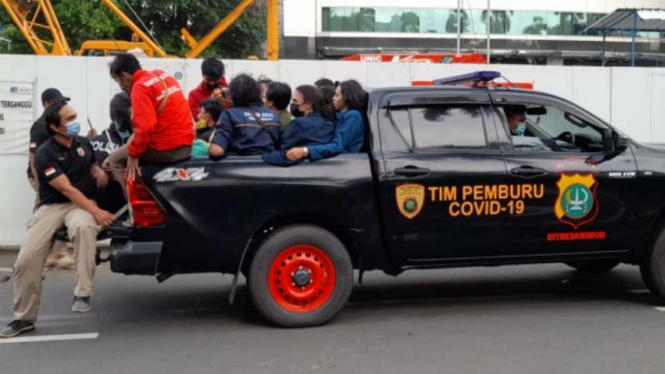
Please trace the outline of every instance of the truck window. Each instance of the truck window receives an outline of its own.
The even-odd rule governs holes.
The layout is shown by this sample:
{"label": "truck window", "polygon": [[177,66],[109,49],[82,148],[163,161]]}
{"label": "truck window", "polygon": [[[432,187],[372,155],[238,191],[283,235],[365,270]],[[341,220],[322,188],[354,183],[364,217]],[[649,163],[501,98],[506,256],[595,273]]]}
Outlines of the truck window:
{"label": "truck window", "polygon": [[411,127],[408,108],[390,108],[390,118],[395,129],[399,132],[402,137],[404,141],[409,147],[409,148],[413,148],[413,144]]}
{"label": "truck window", "polygon": [[521,106],[525,111],[524,121],[522,125],[514,128],[520,114],[515,114],[515,106],[511,109],[506,107],[502,110],[515,150],[529,152],[561,152],[590,153],[601,152],[603,148],[603,136],[601,131],[586,121],[557,107],[534,104]]}
{"label": "truck window", "polygon": [[487,143],[484,124],[480,106],[476,105],[435,105],[437,106],[415,107],[410,108],[411,120],[415,142],[414,146],[416,150],[439,149],[487,149]]}

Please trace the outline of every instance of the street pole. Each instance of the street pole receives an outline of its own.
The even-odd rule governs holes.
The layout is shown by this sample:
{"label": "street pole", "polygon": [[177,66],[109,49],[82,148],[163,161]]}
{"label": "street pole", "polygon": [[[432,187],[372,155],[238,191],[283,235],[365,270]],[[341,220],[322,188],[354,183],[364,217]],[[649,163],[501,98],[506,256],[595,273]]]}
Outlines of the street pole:
{"label": "street pole", "polygon": [[491,25],[491,8],[490,1],[492,0],[487,0],[487,13],[486,17],[487,39],[487,63],[490,64],[490,47]]}
{"label": "street pole", "polygon": [[457,3],[457,54],[459,55],[461,52],[461,30],[462,32],[461,24],[462,16],[461,12],[461,8],[462,0],[458,0]]}
{"label": "street pole", "polygon": [[632,39],[631,44],[631,67],[635,66],[636,44],[637,21],[638,15],[637,11],[635,10],[633,14],[633,26],[631,34]]}

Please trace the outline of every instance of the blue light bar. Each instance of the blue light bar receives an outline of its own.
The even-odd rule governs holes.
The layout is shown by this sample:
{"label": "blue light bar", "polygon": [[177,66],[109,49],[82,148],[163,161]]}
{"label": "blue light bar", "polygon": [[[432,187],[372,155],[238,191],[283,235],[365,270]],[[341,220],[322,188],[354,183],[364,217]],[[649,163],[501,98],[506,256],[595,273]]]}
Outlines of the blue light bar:
{"label": "blue light bar", "polygon": [[463,83],[487,82],[495,79],[501,77],[501,73],[497,71],[478,71],[472,73],[454,76],[446,78],[439,79],[432,81],[437,85],[455,85]]}

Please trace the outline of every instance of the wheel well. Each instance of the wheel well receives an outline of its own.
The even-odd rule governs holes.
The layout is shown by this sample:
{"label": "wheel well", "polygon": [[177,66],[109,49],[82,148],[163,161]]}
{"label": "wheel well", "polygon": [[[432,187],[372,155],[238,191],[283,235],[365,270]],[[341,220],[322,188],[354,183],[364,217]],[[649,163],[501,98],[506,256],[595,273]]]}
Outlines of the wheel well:
{"label": "wheel well", "polygon": [[248,249],[247,255],[243,265],[243,269],[247,270],[251,263],[251,258],[267,237],[280,228],[291,225],[303,224],[317,226],[329,231],[340,240],[347,250],[355,268],[359,268],[359,255],[352,239],[346,227],[336,220],[329,216],[300,214],[296,215],[290,215],[277,217],[265,223],[256,231],[252,237],[252,243]]}
{"label": "wheel well", "polygon": [[646,256],[650,256],[651,249],[657,239],[659,233],[658,229],[665,224],[665,210],[662,210],[657,218],[653,222],[648,232],[647,239],[643,242],[643,246],[639,260],[642,261]]}

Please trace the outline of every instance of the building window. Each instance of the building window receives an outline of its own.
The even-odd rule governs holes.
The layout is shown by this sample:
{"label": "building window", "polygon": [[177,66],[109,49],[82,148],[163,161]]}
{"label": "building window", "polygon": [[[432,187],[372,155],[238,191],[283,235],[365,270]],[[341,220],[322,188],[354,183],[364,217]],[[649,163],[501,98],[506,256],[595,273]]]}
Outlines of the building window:
{"label": "building window", "polygon": [[[322,32],[364,32],[457,34],[457,13],[456,9],[436,8],[351,7],[322,7]],[[596,31],[584,31],[588,27],[606,15],[602,13],[582,13],[539,11],[505,10],[492,10],[490,18],[490,30],[492,34],[524,35],[585,36],[599,36],[603,34]],[[487,31],[486,9],[463,9],[461,16],[463,33],[485,35]],[[641,32],[636,35],[641,38],[660,39],[661,33]],[[630,32],[619,31],[606,34],[608,36],[630,37]]]}

